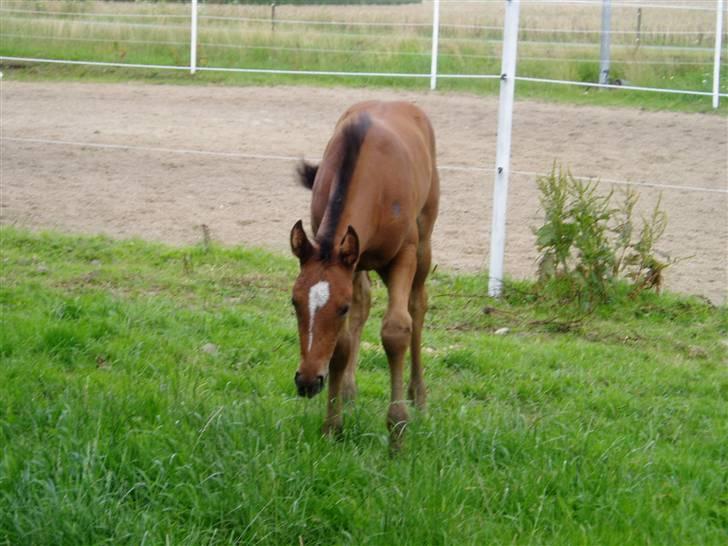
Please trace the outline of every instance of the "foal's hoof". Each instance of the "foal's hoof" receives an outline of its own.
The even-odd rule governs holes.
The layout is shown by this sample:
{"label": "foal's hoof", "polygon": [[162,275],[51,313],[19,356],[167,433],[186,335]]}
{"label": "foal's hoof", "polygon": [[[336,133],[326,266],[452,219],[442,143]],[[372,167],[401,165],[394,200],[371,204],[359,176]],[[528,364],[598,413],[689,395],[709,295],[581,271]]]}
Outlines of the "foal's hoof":
{"label": "foal's hoof", "polygon": [[343,434],[343,424],[340,422],[325,422],[322,426],[322,435],[336,439],[340,439]]}

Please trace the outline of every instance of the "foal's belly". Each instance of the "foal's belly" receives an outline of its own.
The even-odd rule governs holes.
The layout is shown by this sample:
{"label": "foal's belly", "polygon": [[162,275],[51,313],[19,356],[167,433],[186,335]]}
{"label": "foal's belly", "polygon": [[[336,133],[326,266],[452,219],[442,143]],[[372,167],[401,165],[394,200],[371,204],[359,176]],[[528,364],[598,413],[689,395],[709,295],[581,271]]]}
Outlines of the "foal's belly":
{"label": "foal's belly", "polygon": [[371,253],[364,253],[360,258],[357,267],[357,271],[375,271],[386,267],[389,262],[391,261],[394,256],[383,256],[379,254]]}
{"label": "foal's belly", "polygon": [[383,246],[366,249],[362,254],[357,265],[357,270],[372,271],[379,271],[386,268],[395,258],[405,244],[407,239],[406,237],[393,237]]}

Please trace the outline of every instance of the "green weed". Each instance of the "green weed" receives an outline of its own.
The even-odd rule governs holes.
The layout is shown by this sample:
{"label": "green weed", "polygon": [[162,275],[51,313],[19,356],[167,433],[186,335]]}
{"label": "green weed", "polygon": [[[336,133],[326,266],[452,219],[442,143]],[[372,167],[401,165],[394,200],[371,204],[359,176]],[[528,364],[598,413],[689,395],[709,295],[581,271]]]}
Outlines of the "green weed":
{"label": "green weed", "polygon": [[625,190],[621,205],[613,205],[614,192],[600,193],[596,182],[584,182],[573,177],[570,173],[554,167],[551,174],[537,179],[544,216],[544,224],[535,230],[537,248],[539,252],[539,289],[558,294],[561,300],[577,300],[587,308],[597,302],[604,302],[613,295],[621,279],[629,279],[632,285],[632,296],[643,290],[653,288],[659,293],[662,286],[663,271],[677,260],[668,256],[658,260],[656,247],[667,225],[667,214],[660,209],[659,198],[649,218],[644,218],[638,231],[633,214],[639,195],[632,189]]}

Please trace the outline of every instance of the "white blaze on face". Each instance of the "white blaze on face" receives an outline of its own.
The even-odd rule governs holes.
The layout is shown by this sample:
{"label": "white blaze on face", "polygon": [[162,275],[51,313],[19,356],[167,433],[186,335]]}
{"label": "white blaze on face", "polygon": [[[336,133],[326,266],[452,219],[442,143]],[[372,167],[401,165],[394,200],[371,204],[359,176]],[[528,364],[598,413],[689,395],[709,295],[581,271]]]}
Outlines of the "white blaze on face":
{"label": "white blaze on face", "polygon": [[325,281],[321,281],[310,288],[308,301],[309,311],[308,349],[310,352],[313,341],[313,336],[315,315],[318,309],[322,308],[329,300],[330,294],[329,283]]}

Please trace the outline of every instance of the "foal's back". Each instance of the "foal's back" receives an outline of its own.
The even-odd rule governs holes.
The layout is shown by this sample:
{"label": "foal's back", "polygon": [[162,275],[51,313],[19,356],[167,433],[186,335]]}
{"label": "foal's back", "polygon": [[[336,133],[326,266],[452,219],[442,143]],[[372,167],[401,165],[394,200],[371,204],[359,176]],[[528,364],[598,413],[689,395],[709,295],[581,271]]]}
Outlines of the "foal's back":
{"label": "foal's back", "polygon": [[347,193],[340,227],[353,226],[359,235],[362,247],[359,269],[376,269],[391,259],[405,242],[421,239],[423,229],[429,232],[436,215],[438,193],[436,171],[434,134],[427,116],[415,105],[405,102],[366,101],[352,106],[342,115],[328,144],[317,174],[311,203],[312,225],[315,232],[324,219],[332,192],[332,185],[337,183],[337,173],[341,168],[343,141],[346,128],[356,124],[365,125],[363,140]]}

